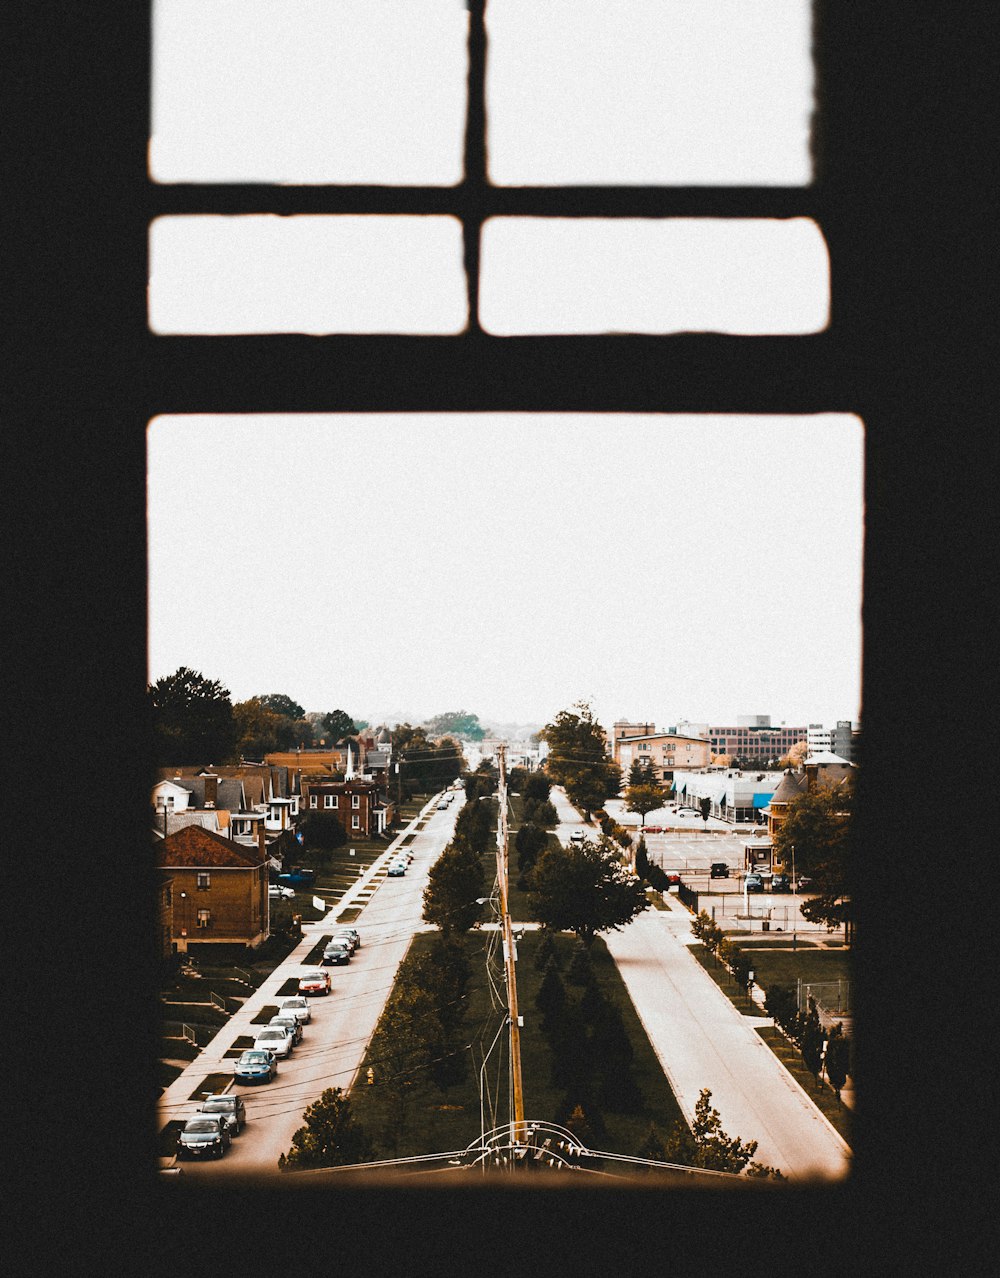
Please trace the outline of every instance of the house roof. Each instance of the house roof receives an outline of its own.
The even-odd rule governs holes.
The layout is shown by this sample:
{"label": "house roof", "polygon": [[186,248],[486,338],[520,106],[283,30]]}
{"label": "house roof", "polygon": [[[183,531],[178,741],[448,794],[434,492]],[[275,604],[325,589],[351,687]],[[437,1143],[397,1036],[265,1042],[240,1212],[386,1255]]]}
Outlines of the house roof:
{"label": "house roof", "polygon": [[805,773],[796,773],[790,770],[786,770],[771,797],[771,803],[787,803],[798,797],[806,791],[807,781]]}
{"label": "house roof", "polygon": [[[192,809],[175,813],[167,811],[167,836],[190,826],[196,826],[210,830],[217,830],[225,827],[221,817],[229,815],[215,810],[196,810]],[[163,836],[163,809],[157,811],[153,819],[153,830],[161,839]]]}
{"label": "house roof", "polygon": [[834,764],[847,765],[849,761],[829,751],[820,751],[810,755],[803,763],[808,766],[814,764],[823,765],[830,765]]}
{"label": "house roof", "polygon": [[159,867],[196,867],[209,866],[247,869],[260,866],[266,858],[257,845],[241,844],[198,825],[190,825],[169,835],[157,847]]}

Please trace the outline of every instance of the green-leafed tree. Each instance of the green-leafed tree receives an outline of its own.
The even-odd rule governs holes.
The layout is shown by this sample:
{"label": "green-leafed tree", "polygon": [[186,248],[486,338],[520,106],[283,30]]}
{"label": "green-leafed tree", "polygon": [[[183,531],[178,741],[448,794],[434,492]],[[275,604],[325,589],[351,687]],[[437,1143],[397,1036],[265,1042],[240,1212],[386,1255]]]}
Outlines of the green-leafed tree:
{"label": "green-leafed tree", "polygon": [[277,715],[293,720],[302,719],[305,715],[304,708],[285,694],[275,693],[259,694],[257,698],[263,706]]}
{"label": "green-leafed tree", "polygon": [[560,960],[553,933],[542,928],[534,960],[536,968],[544,971],[551,959],[557,970],[561,970],[562,965]]}
{"label": "green-leafed tree", "polygon": [[547,829],[554,828],[559,822],[558,814],[553,804],[547,800],[537,800],[529,799],[524,802],[523,815],[525,821]]}
{"label": "green-leafed tree", "polygon": [[427,885],[423,894],[423,915],[424,921],[438,926],[445,937],[468,931],[481,918],[482,906],[476,901],[485,895],[485,875],[480,857],[462,842],[453,842],[447,846],[429,871]]}
{"label": "green-leafed tree", "polygon": [[635,867],[638,877],[648,881],[648,872],[649,868],[648,853],[644,837],[640,836],[636,849],[635,858]]}
{"label": "green-leafed tree", "polygon": [[216,680],[211,680],[188,667],[181,667],[173,674],[158,680],[148,687],[156,761],[161,766],[201,764],[223,764],[236,759],[237,732],[229,690]]}
{"label": "green-leafed tree", "polygon": [[342,709],[336,709],[325,714],[321,721],[323,729],[328,733],[332,744],[341,741],[345,738],[351,736],[358,730],[354,720]]}
{"label": "green-leafed tree", "polygon": [[833,1025],[828,1041],[825,1062],[826,1074],[838,1100],[845,1084],[850,1070],[850,1040],[844,1035],[842,1025],[838,1022]]}
{"label": "green-leafed tree", "polygon": [[836,786],[819,785],[789,802],[785,818],[773,835],[774,857],[788,867],[794,863],[796,874],[806,874],[813,880],[809,890],[813,894],[801,907],[803,916],[811,921],[844,926],[848,943],[853,939],[853,914],[851,906],[852,848],[851,830],[854,805],[853,779],[849,777]]}
{"label": "green-leafed tree", "polygon": [[621,769],[607,754],[607,738],[604,730],[594,718],[588,702],[578,702],[569,710],[561,711],[540,733],[550,747],[546,762],[546,772],[553,781],[563,786],[570,801],[584,812],[586,818],[607,799],[618,795],[621,788]]}
{"label": "green-leafed tree", "polygon": [[265,754],[282,748],[280,730],[288,724],[288,720],[267,707],[260,698],[253,698],[233,705],[233,722],[237,736],[236,749],[241,758],[249,760],[263,760]]}
{"label": "green-leafed tree", "polygon": [[684,1124],[677,1124],[667,1144],[667,1160],[710,1170],[739,1173],[745,1169],[756,1151],[758,1144],[756,1140],[745,1143],[737,1138],[731,1138],[722,1130],[719,1112],[711,1107],[711,1090],[702,1088],[695,1110],[695,1121],[690,1131]]}
{"label": "green-leafed tree", "polygon": [[535,1005],[542,1015],[542,1030],[549,1030],[558,1019],[566,1005],[567,995],[557,966],[553,959],[550,959],[535,999]]}
{"label": "green-leafed tree", "polygon": [[519,871],[526,874],[532,869],[538,857],[548,844],[548,837],[545,830],[534,824],[526,823],[520,827],[515,836],[514,843],[517,856],[517,866]]}
{"label": "green-leafed tree", "polygon": [[305,849],[317,848],[323,851],[331,851],[344,845],[347,840],[346,832],[340,820],[332,813],[317,811],[309,814],[301,825]]}
{"label": "green-leafed tree", "polygon": [[373,1157],[372,1144],[364,1130],[352,1117],[350,1100],[339,1086],[324,1090],[319,1099],[303,1112],[304,1124],[293,1135],[289,1153],[279,1157],[279,1169],[290,1171],[299,1169],[350,1165],[370,1161]]}
{"label": "green-leafed tree", "polygon": [[462,841],[479,856],[496,846],[497,814],[497,804],[495,800],[484,799],[480,801],[464,805],[456,820],[455,831],[456,841]]}
{"label": "green-leafed tree", "polygon": [[477,715],[460,710],[440,714],[427,721],[424,726],[430,735],[450,734],[469,741],[481,741],[487,733],[480,723]]}
{"label": "green-leafed tree", "polygon": [[799,1042],[803,1063],[817,1082],[822,1065],[823,1040],[824,1036],[815,999],[809,998],[808,1009],[802,1019],[802,1025]]}
{"label": "green-leafed tree", "polygon": [[619,930],[649,906],[642,883],[625,869],[613,844],[602,835],[597,844],[587,840],[571,847],[549,847],[540,856],[529,878],[530,900],[536,918],[554,931],[568,930],[574,932],[585,946],[589,947],[598,933],[613,930]]}
{"label": "green-leafed tree", "polygon": [[521,788],[521,795],[525,802],[532,800],[539,802],[544,802],[549,800],[552,784],[550,779],[544,772],[533,772],[528,775]]}
{"label": "green-leafed tree", "polygon": [[710,797],[704,796],[699,799],[699,806],[701,815],[707,829],[708,820],[711,814],[711,809],[712,803]]}
{"label": "green-leafed tree", "polygon": [[666,1150],[655,1123],[651,1122],[646,1137],[637,1152],[637,1157],[661,1162],[666,1160]]}

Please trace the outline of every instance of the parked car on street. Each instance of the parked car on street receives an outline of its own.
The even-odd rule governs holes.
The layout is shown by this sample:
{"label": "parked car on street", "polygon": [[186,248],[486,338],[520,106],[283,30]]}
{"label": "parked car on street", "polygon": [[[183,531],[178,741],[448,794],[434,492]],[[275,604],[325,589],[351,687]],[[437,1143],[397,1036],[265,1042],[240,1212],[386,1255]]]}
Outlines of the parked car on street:
{"label": "parked car on street", "polygon": [[316,873],[311,869],[300,867],[295,867],[288,871],[277,874],[277,884],[294,888],[311,886],[315,883]]}
{"label": "parked car on street", "polygon": [[359,931],[355,927],[344,925],[339,925],[335,927],[334,936],[343,935],[351,936],[354,940],[354,945],[356,949],[361,947],[361,936]]}
{"label": "parked car on street", "polygon": [[570,842],[579,843],[585,841],[585,835],[584,831],[579,829],[573,831],[570,836]]}
{"label": "parked car on street", "polygon": [[299,991],[303,994],[317,994],[330,995],[332,988],[331,979],[329,973],[321,969],[306,972],[300,979],[298,985]]}
{"label": "parked car on street", "polygon": [[357,934],[351,930],[341,929],[336,929],[333,933],[331,940],[345,943],[348,947],[352,956],[359,946],[359,940]]}
{"label": "parked car on street", "polygon": [[344,965],[349,964],[351,957],[351,951],[348,941],[331,940],[325,947],[321,961],[321,966],[334,965]]}
{"label": "parked car on street", "polygon": [[295,892],[292,888],[283,886],[278,883],[269,884],[268,894],[270,899],[291,899],[295,897]]}
{"label": "parked car on street", "polygon": [[272,1051],[280,1060],[291,1055],[294,1045],[292,1033],[287,1027],[267,1026],[257,1034],[254,1044],[255,1049]]}
{"label": "parked car on street", "polygon": [[658,825],[646,825],[639,833],[662,833],[662,827]]}
{"label": "parked car on street", "polygon": [[269,1027],[285,1028],[291,1033],[293,1044],[297,1046],[302,1040],[303,1035],[302,1024],[294,1015],[289,1012],[284,1014],[280,1013],[272,1017],[268,1023]]}
{"label": "parked car on street", "polygon": [[277,1058],[271,1050],[247,1049],[236,1062],[234,1069],[234,1076],[237,1082],[252,1084],[271,1081],[278,1073]]}
{"label": "parked car on street", "polygon": [[711,878],[729,878],[729,866],[725,863],[718,862],[711,864],[710,875]]}
{"label": "parked car on street", "polygon": [[788,875],[781,873],[777,873],[772,876],[771,883],[771,891],[774,893],[787,893],[791,892],[791,881]]}
{"label": "parked car on street", "polygon": [[232,1138],[225,1115],[204,1115],[200,1114],[187,1120],[179,1136],[178,1154],[185,1157],[222,1157],[230,1146]]}
{"label": "parked car on street", "polygon": [[305,1024],[311,1022],[311,1008],[308,1000],[301,996],[297,996],[283,1000],[279,1005],[279,1014],[290,1014],[295,1016],[300,1023]]}
{"label": "parked car on street", "polygon": [[447,810],[448,806],[448,801],[443,800],[438,802],[436,806],[436,810]]}
{"label": "parked car on street", "polygon": [[231,1134],[238,1135],[246,1123],[246,1113],[244,1101],[238,1094],[232,1093],[209,1095],[198,1107],[198,1112],[222,1118],[225,1122]]}
{"label": "parked car on street", "polygon": [[394,861],[389,864],[387,871],[387,876],[392,877],[399,877],[404,876],[407,868],[405,862]]}
{"label": "parked car on street", "polygon": [[744,883],[746,893],[761,893],[765,890],[763,880],[759,874],[755,873],[748,873],[745,878]]}

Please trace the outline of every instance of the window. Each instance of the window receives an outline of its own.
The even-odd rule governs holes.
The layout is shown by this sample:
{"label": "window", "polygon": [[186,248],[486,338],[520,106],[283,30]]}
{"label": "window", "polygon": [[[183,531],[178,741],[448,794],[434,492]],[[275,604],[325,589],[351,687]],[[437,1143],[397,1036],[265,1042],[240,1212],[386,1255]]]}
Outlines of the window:
{"label": "window", "polygon": [[352,817],[352,829],[356,830],[360,828],[360,816],[356,815]]}
{"label": "window", "polygon": [[334,809],[338,808],[338,796],[334,795],[324,795],[324,807],[327,809]]}
{"label": "window", "polygon": [[196,877],[196,885],[198,890],[206,890],[210,888],[210,874],[207,872],[199,872]]}
{"label": "window", "polygon": [[210,926],[211,916],[209,909],[199,909],[197,915],[197,928],[205,929]]}
{"label": "window", "polygon": [[356,793],[351,795],[351,804],[352,808],[360,808],[361,804],[361,795]]}
{"label": "window", "polygon": [[316,809],[318,806],[318,797],[315,795],[309,795],[309,805],[310,809]]}

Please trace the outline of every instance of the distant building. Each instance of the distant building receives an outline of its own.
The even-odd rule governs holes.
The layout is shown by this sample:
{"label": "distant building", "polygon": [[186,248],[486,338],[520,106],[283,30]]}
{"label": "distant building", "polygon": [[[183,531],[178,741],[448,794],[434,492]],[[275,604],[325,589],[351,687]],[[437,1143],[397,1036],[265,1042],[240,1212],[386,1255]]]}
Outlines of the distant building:
{"label": "distant building", "polygon": [[738,716],[736,725],[710,725],[708,734],[713,754],[738,758],[779,759],[785,757],[793,745],[808,740],[808,725],[771,726],[770,716],[756,715],[752,716]]}
{"label": "distant building", "polygon": [[857,758],[860,739],[860,727],[849,720],[838,720],[836,726],[832,731],[830,748],[833,753],[852,763],[857,762]]}
{"label": "distant building", "polygon": [[613,757],[626,775],[635,761],[651,768],[659,782],[673,780],[675,768],[704,768],[710,763],[710,745],[706,739],[695,737],[688,737],[677,733],[653,731],[649,733],[635,736],[616,736],[613,743]]}
{"label": "distant building", "polygon": [[761,823],[766,809],[784,774],[777,772],[765,772],[729,770],[705,772],[676,772],[673,781],[673,796],[688,807],[699,808],[702,797],[710,800],[710,815],[730,823]]}

